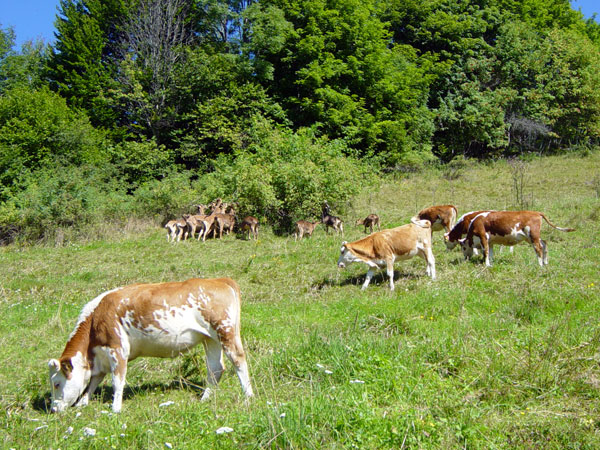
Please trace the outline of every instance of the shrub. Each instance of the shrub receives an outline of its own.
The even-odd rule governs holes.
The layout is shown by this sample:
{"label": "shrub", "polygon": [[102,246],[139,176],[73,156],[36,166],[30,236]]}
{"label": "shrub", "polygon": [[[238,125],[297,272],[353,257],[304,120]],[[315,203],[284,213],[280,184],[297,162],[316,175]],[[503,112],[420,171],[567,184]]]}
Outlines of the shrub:
{"label": "shrub", "polygon": [[23,171],[34,170],[60,159],[67,165],[97,164],[106,161],[106,155],[103,149],[103,134],[92,127],[85,114],[71,110],[63,98],[45,88],[35,91],[22,87],[18,87],[7,91],[0,97],[0,185],[10,187]]}
{"label": "shrub", "polygon": [[201,177],[194,184],[194,188],[205,202],[218,197],[238,202],[240,215],[251,214],[267,220],[279,228],[287,229],[296,220],[319,216],[322,202],[326,199],[334,210],[343,211],[351,198],[358,192],[366,180],[367,165],[343,154],[348,150],[341,140],[330,141],[315,138],[311,131],[303,130],[296,133],[276,129],[263,121],[254,125],[250,131],[253,144],[234,159],[221,158],[216,162],[214,171]]}
{"label": "shrub", "polygon": [[18,236],[20,240],[28,241],[46,239],[62,228],[80,228],[84,225],[110,217],[123,219],[128,208],[125,193],[119,189],[109,171],[87,166],[76,167],[70,166],[49,165],[32,172],[25,172],[15,183],[15,194],[0,205],[0,237],[4,241],[9,241]]}

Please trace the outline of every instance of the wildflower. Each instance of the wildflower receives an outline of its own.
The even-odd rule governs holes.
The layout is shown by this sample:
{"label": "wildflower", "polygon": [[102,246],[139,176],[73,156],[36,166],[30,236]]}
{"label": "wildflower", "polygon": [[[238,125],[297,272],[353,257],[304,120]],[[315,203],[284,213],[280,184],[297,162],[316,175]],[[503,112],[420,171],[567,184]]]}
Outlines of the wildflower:
{"label": "wildflower", "polygon": [[220,428],[216,430],[216,434],[220,434],[229,433],[234,431],[232,428],[228,427],[220,427]]}

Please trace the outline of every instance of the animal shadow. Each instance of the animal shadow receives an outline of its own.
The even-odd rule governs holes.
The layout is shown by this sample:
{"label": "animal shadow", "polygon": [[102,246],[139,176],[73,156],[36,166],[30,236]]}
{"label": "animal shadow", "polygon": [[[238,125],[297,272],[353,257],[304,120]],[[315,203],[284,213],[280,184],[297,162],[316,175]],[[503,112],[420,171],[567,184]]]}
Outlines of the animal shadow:
{"label": "animal shadow", "polygon": [[[133,398],[141,393],[158,391],[162,392],[166,392],[175,390],[186,389],[202,394],[206,386],[205,380],[200,381],[192,379],[182,378],[165,383],[144,383],[140,385],[126,385],[123,394],[123,400]],[[34,410],[41,412],[50,413],[51,393],[48,391],[41,395],[35,395],[31,400],[31,405]],[[112,404],[113,398],[113,388],[105,382],[96,390],[90,401],[98,401],[103,404],[106,403]]]}

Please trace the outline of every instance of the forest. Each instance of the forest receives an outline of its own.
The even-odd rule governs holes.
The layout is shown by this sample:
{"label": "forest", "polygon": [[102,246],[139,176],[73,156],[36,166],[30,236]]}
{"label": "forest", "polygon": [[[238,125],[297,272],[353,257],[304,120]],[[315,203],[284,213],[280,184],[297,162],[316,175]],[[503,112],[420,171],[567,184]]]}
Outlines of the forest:
{"label": "forest", "polygon": [[56,42],[30,42],[15,50],[15,31],[0,24],[0,242],[49,240],[68,229],[81,229],[97,223],[122,223],[134,217],[162,222],[219,196],[238,203],[242,214],[252,214],[284,231],[296,220],[316,215],[324,198],[340,212],[374,174],[415,172],[426,165],[452,165],[468,158],[491,159],[588,151],[600,143],[600,24],[572,9],[568,0],[141,0],[61,0],[56,22]]}

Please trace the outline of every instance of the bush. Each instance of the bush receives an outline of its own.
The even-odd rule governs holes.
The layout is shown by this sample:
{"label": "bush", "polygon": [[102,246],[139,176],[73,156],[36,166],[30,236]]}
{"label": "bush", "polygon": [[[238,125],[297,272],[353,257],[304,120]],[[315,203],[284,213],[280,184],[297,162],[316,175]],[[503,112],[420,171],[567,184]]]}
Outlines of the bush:
{"label": "bush", "polygon": [[163,222],[173,218],[191,210],[193,204],[198,202],[198,195],[192,190],[190,180],[192,173],[187,171],[179,173],[172,171],[167,174],[162,180],[151,180],[144,183],[133,193],[133,201],[135,204],[135,213],[140,217],[153,217]]}
{"label": "bush", "polygon": [[194,184],[194,189],[205,203],[219,197],[238,203],[240,215],[251,214],[270,222],[277,228],[288,229],[295,220],[320,216],[322,202],[326,199],[335,211],[343,211],[351,199],[367,181],[368,166],[343,154],[348,150],[342,141],[329,141],[315,138],[310,131],[304,130],[297,133],[279,130],[264,122],[257,122],[250,131],[252,144],[247,150],[239,153],[235,159],[222,158],[216,161],[214,171],[201,177]]}
{"label": "bush", "polygon": [[10,187],[23,171],[34,170],[60,160],[66,165],[98,164],[107,161],[103,143],[104,135],[92,127],[85,114],[69,109],[64,99],[46,88],[34,91],[21,87],[5,91],[0,98],[0,186]]}
{"label": "bush", "polygon": [[101,171],[97,168],[84,166],[79,167],[51,165],[32,172],[25,172],[15,183],[16,193],[0,205],[0,238],[4,241],[10,241],[18,236],[19,240],[28,241],[46,239],[55,234],[57,230],[65,228],[79,229],[84,225],[110,218],[123,219],[126,215],[129,208],[126,196],[110,175],[110,171],[105,169]]}

